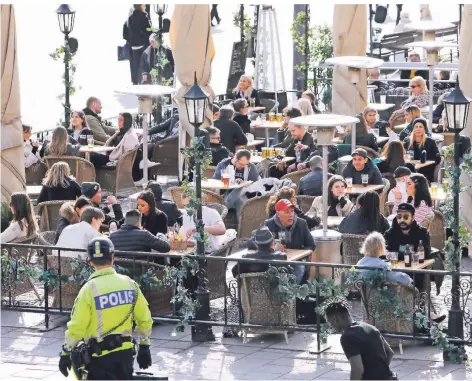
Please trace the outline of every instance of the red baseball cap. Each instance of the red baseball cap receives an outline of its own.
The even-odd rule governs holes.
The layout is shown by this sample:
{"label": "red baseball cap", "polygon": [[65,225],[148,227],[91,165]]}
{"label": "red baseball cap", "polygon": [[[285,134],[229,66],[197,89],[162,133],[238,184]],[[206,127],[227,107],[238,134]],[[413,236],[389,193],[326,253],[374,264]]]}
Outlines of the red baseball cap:
{"label": "red baseball cap", "polygon": [[285,211],[291,208],[295,208],[295,207],[289,200],[285,199],[280,199],[275,206],[275,208],[276,212],[283,211]]}

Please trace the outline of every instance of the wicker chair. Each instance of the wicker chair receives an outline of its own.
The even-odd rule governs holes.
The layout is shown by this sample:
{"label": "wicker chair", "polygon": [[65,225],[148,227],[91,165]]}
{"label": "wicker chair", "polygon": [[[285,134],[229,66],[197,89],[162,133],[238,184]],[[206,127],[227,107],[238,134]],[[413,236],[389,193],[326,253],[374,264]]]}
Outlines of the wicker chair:
{"label": "wicker chair", "polygon": [[54,164],[61,161],[65,162],[70,166],[71,175],[75,177],[76,181],[80,184],[84,182],[95,182],[96,175],[95,168],[91,162],[85,159],[80,157],[70,156],[48,156],[44,158],[48,168],[49,169]]}
{"label": "wicker chair", "polygon": [[47,171],[47,167],[45,163],[41,162],[38,162],[25,169],[25,174],[26,184],[29,185],[42,185],[42,182],[45,176]]}
{"label": "wicker chair", "polygon": [[445,157],[441,156],[440,161],[435,167],[433,179],[433,182],[440,182],[442,179],[441,169],[443,168],[444,164],[444,158]]}
{"label": "wicker chair", "polygon": [[61,200],[59,201],[48,201],[38,204],[38,212],[40,215],[40,225],[39,223],[40,232],[51,231],[56,228],[57,222],[60,216],[59,211],[61,207],[68,200]]}
{"label": "wicker chair", "polygon": [[[202,188],[202,201],[205,203],[215,203],[225,205],[224,198],[219,195],[211,191]],[[168,190],[171,200],[176,204],[178,208],[182,209],[184,206],[182,203],[182,198],[181,198],[183,191],[183,187],[169,187]]]}
{"label": "wicker chair", "polygon": [[379,205],[380,213],[384,215],[384,216],[388,216],[387,212],[387,208],[385,208],[385,205],[387,201],[388,192],[390,188],[390,183],[388,179],[384,178],[383,177],[383,181],[384,187],[380,193],[379,196]]}
{"label": "wicker chair", "polygon": [[[225,288],[227,289],[226,276],[226,272],[227,262],[223,261],[215,260],[209,260],[207,266],[207,277],[209,281],[210,297],[212,299],[216,299],[225,296]],[[232,247],[236,241],[236,239],[233,239],[225,244],[217,250],[208,255],[210,257],[227,257]],[[229,292],[226,290],[226,295],[229,296]]]}
{"label": "wicker chair", "polygon": [[135,193],[137,190],[133,182],[132,171],[133,164],[136,157],[137,150],[133,150],[127,152],[121,156],[117,163],[116,167],[102,167],[97,169],[97,182],[101,185],[102,189],[109,191],[117,195],[121,194],[127,196],[131,193]]}
{"label": "wicker chair", "polygon": [[307,213],[311,207],[314,200],[317,196],[299,195],[297,196],[296,196],[299,208],[305,213]]}
{"label": "wicker chair", "polygon": [[[378,307],[380,295],[375,287],[369,286],[361,286],[362,309],[363,321],[373,325],[382,331],[411,334],[413,331],[413,327],[411,319],[413,315],[415,307],[413,303],[416,300],[417,306],[420,301],[420,295],[417,289],[412,285],[402,285],[390,282],[385,282],[382,287],[388,287],[393,289],[393,291],[399,295],[401,302],[401,306],[404,317],[397,317],[395,311],[396,305],[386,309],[382,304],[382,308]],[[400,347],[401,354],[403,354],[402,345],[402,340],[386,338],[387,342],[393,347]],[[407,341],[407,343],[415,344],[413,342]]]}
{"label": "wicker chair", "polygon": [[208,166],[205,170],[203,174],[203,178],[204,177],[208,179],[209,179],[213,178],[214,172],[215,174],[216,166]]}
{"label": "wicker chair", "polygon": [[[81,281],[77,280],[69,280],[67,281],[61,281],[61,287],[57,286],[53,291],[53,299],[52,308],[72,309],[76,298],[81,288]],[[75,258],[71,257],[60,257],[60,272],[59,269],[59,257],[48,253],[48,268],[55,268],[63,276],[65,275],[70,276],[74,274],[71,264],[74,262]]]}
{"label": "wicker chair", "polygon": [[209,202],[211,203],[204,203],[204,205],[208,207],[217,211],[220,215],[222,219],[223,221],[227,215],[228,211],[227,207],[224,205],[217,203],[213,203]]}
{"label": "wicker chair", "polygon": [[360,252],[360,248],[367,235],[349,234],[342,234],[342,240],[343,264],[355,265],[364,256]]}
{"label": "wicker chair", "polygon": [[372,160],[377,158],[379,157],[379,153],[372,149],[372,148],[360,145],[356,145],[356,148],[361,148],[366,150],[367,152],[368,157],[372,159]]}
{"label": "wicker chair", "polygon": [[388,180],[390,184],[390,188],[389,190],[394,188],[395,186],[396,188],[396,181],[391,172],[386,172],[381,174],[383,178],[387,179]]}
{"label": "wicker chair", "polygon": [[436,248],[442,251],[446,240],[445,219],[443,213],[437,210],[434,210],[434,217],[428,227],[428,230],[430,234],[431,240],[431,246]]}
{"label": "wicker chair", "polygon": [[281,178],[281,180],[286,179],[291,179],[294,184],[296,184],[297,188],[297,193],[298,191],[300,186],[300,182],[301,178],[308,174],[310,171],[310,169],[305,169],[303,170],[296,171],[289,173],[288,173]]}
{"label": "wicker chair", "polygon": [[55,245],[56,231],[45,231],[38,234],[38,243],[39,245],[48,246],[53,246]]}
{"label": "wicker chair", "polygon": [[271,162],[269,158],[265,158],[267,159],[263,159],[260,163],[256,164],[256,169],[258,173],[261,178],[265,178],[269,177],[269,169],[271,165]]}
{"label": "wicker chair", "polygon": [[[296,305],[294,301],[287,304],[282,303],[279,298],[269,285],[264,273],[248,273],[240,275],[241,283],[241,301],[245,324],[256,324],[268,326],[279,325],[296,325]],[[288,344],[288,336],[286,330],[281,331],[267,330],[269,331],[257,330],[258,333],[283,333]],[[246,343],[247,339],[247,335],[251,329],[243,329],[243,342]]]}
{"label": "wicker chair", "polygon": [[[164,175],[177,176],[179,173],[178,166],[179,146],[179,142],[178,135],[174,137],[169,137],[155,143],[152,154],[152,161],[161,163],[158,167],[159,175]],[[151,176],[154,174],[151,168]]]}
{"label": "wicker chair", "polygon": [[271,195],[265,195],[260,197],[255,197],[248,200],[243,204],[240,210],[238,225],[238,238],[250,238],[253,231],[259,227],[263,226],[264,222],[267,218],[266,207],[268,201]]}
{"label": "wicker chair", "polygon": [[[171,304],[171,300],[174,294],[174,291],[172,287],[161,288],[161,287],[156,288],[152,287],[153,288],[142,290],[145,297],[149,304],[149,308],[152,316],[156,316],[169,314],[173,312],[173,305]],[[153,269],[157,271],[157,277],[160,278],[164,276],[164,266],[145,260],[139,260],[117,257],[115,260],[115,264],[125,268],[128,272],[126,274],[135,280],[150,269]]]}

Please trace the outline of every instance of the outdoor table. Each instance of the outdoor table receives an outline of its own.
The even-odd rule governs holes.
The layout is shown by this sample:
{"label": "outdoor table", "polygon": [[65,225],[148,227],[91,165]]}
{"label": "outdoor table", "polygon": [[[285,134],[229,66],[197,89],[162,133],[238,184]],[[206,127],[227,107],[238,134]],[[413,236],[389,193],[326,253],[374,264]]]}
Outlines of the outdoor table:
{"label": "outdoor table", "polygon": [[250,181],[244,181],[240,183],[229,184],[229,186],[225,186],[222,181],[223,180],[215,179],[208,179],[206,180],[202,180],[202,182],[201,187],[205,189],[227,190],[242,188],[250,185],[254,182]]}
{"label": "outdoor table", "polygon": [[420,160],[411,160],[410,163],[413,163],[415,165],[415,169],[418,170],[427,166],[435,164],[435,161],[429,160],[425,161],[425,163],[421,163]]}
{"label": "outdoor table", "polygon": [[397,269],[417,269],[417,270],[421,269],[425,269],[432,266],[434,264],[435,260],[433,259],[425,259],[424,263],[420,263],[417,265],[413,265],[412,263],[412,266],[408,268],[405,267],[405,265],[404,261],[398,261]]}
{"label": "outdoor table", "polygon": [[251,142],[249,142],[245,145],[236,146],[236,150],[245,148],[248,149],[253,149],[258,146],[264,144],[264,140],[256,139]]}
{"label": "outdoor table", "polygon": [[[389,141],[389,137],[380,136],[376,136],[376,140],[378,144],[383,144]],[[332,141],[333,144],[343,144],[343,139],[340,137],[334,137]]]}
{"label": "outdoor table", "polygon": [[30,198],[37,198],[39,195],[41,191],[42,187],[40,184],[39,186],[33,185],[27,185],[26,187],[27,193]]}
{"label": "outdoor table", "polygon": [[348,191],[346,189],[346,193],[352,195],[360,195],[368,191],[376,191],[384,188],[384,184],[374,185],[369,184],[365,186],[361,184],[352,184],[352,189]]}
{"label": "outdoor table", "polygon": [[[286,163],[294,160],[297,158],[293,157],[286,156],[281,159],[283,160],[276,161],[275,158],[268,158],[274,163],[282,162]],[[266,160],[265,159],[258,155],[259,156],[251,156],[251,163],[256,164],[258,164],[264,160]]]}
{"label": "outdoor table", "polygon": [[[299,261],[304,259],[311,258],[313,251],[309,249],[291,249],[285,248],[284,252],[287,256],[287,260],[290,261]],[[252,250],[245,249],[238,252],[232,254],[227,258],[242,258],[244,254],[245,255],[249,253],[253,253],[256,251]]]}
{"label": "outdoor table", "polygon": [[282,127],[283,123],[284,122],[275,122],[266,121],[261,124],[255,124],[251,125],[251,128],[257,129],[258,128],[264,128],[265,130],[266,146],[268,147],[270,146],[269,133],[269,129],[278,129]]}
{"label": "outdoor table", "polygon": [[265,107],[263,106],[259,106],[255,107],[248,107],[248,112],[255,112],[264,111],[265,109]]}
{"label": "outdoor table", "polygon": [[396,104],[384,103],[371,103],[367,105],[373,108],[378,112],[380,112],[388,110],[396,106],[394,105]]}
{"label": "outdoor table", "polygon": [[84,153],[85,153],[85,156],[86,160],[90,161],[90,153],[93,152],[100,153],[112,151],[116,148],[115,147],[107,146],[100,146],[94,145],[94,147],[92,148],[88,148],[90,147],[83,145],[85,146],[81,146],[79,152]]}

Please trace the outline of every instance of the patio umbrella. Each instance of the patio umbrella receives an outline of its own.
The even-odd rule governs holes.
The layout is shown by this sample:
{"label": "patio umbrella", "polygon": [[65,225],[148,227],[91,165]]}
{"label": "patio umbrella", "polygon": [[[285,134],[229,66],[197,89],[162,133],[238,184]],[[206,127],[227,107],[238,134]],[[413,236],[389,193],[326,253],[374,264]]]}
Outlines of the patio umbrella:
{"label": "patio umbrella", "polygon": [[9,200],[12,193],[18,191],[23,191],[25,188],[25,178],[22,125],[20,118],[20,99],[18,69],[16,39],[16,27],[14,9],[13,5],[1,5],[1,98],[2,115],[1,124],[1,147],[2,171],[1,175],[2,197],[2,201]]}
{"label": "patio umbrella", "polygon": [[[472,73],[470,69],[472,62],[472,4],[465,4],[463,7],[461,30],[459,42],[459,50],[460,54],[459,61],[459,72],[460,86],[463,93],[472,98]],[[463,185],[469,186],[468,189],[460,194],[460,199],[461,211],[467,211],[461,214],[465,221],[470,232],[472,229],[472,216],[469,211],[472,206],[472,188],[469,187],[472,185],[472,180],[470,177],[463,173],[461,179],[462,186]],[[462,134],[472,138],[472,114],[469,110],[469,115],[467,125]]]}
{"label": "patio umbrella", "polygon": [[[178,106],[180,122],[179,133],[179,148],[187,147],[191,139],[195,134],[194,127],[189,123],[183,97],[194,83],[194,74],[196,73],[197,82],[209,96],[211,104],[216,96],[210,86],[211,72],[211,65],[215,52],[211,31],[210,14],[209,5],[194,5],[176,5],[172,16],[169,39],[175,64],[175,73],[181,85],[175,95],[175,100]],[[206,113],[207,119],[203,126],[209,126],[212,122],[212,112],[209,108]],[[182,173],[183,155],[179,155],[179,173],[181,178]]]}
{"label": "patio umbrella", "polygon": [[[333,19],[333,34],[334,56],[366,56],[367,32],[367,4],[349,4],[347,5],[335,5]],[[333,113],[345,115],[352,115],[352,106],[353,94],[352,85],[348,73],[347,67],[338,66],[333,69],[332,108]],[[357,86],[358,97],[356,103],[357,108],[356,113],[362,112],[366,105],[367,97],[367,87],[366,70],[361,70],[360,75],[360,79]]]}

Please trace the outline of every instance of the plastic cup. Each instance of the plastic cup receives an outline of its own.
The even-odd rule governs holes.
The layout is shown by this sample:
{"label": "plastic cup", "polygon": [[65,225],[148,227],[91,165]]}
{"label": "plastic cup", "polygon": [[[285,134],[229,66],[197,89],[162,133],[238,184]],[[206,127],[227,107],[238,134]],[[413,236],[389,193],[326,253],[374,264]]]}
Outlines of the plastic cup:
{"label": "plastic cup", "polygon": [[93,136],[88,136],[87,138],[87,142],[88,148],[93,149],[94,147],[94,140]]}
{"label": "plastic cup", "polygon": [[368,184],[369,177],[368,174],[362,174],[361,177],[362,182],[363,186],[367,186]]}
{"label": "plastic cup", "polygon": [[398,252],[390,252],[389,254],[389,258],[392,268],[396,268],[398,265]]}
{"label": "plastic cup", "polygon": [[350,191],[352,191],[353,179],[349,177],[350,178],[347,178],[345,179],[347,184],[347,189],[348,193]]}
{"label": "plastic cup", "polygon": [[384,95],[380,95],[380,103],[382,104],[386,104],[386,97],[388,96]]}

